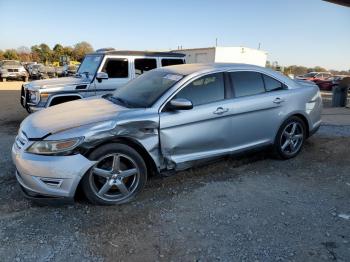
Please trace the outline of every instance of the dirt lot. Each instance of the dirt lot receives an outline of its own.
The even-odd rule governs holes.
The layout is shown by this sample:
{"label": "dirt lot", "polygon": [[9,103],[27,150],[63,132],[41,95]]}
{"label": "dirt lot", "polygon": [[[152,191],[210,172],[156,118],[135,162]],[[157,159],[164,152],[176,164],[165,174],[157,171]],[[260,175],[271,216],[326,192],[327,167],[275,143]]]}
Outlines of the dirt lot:
{"label": "dirt lot", "polygon": [[0,84],[0,261],[275,261],[350,261],[350,126],[330,125],[323,126],[318,134],[309,139],[300,156],[288,161],[273,160],[264,152],[238,158],[228,158],[208,166],[197,168],[166,178],[152,178],[145,189],[134,202],[119,207],[105,207],[93,206],[80,199],[75,205],[51,207],[40,207],[23,198],[14,178],[14,167],[10,158],[10,149],[20,122],[28,114],[19,106],[19,91],[10,87]]}

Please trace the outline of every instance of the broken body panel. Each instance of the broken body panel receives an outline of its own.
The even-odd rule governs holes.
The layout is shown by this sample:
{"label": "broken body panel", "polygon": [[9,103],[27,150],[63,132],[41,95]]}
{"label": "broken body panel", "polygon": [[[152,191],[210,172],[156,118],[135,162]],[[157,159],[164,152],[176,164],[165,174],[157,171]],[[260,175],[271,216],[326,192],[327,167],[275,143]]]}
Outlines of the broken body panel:
{"label": "broken body panel", "polygon": [[[280,74],[268,69],[249,65],[234,65],[230,64],[202,65],[191,65],[173,66],[156,70],[184,76],[166,91],[150,106],[145,108],[131,107],[126,107],[100,96],[75,101],[55,106],[28,116],[22,123],[19,132],[19,137],[23,134],[28,138],[23,148],[19,149],[14,145],[13,152],[13,158],[18,170],[28,170],[21,167],[31,164],[25,160],[31,155],[24,151],[36,140],[63,140],[69,138],[84,138],[75,153],[84,158],[84,170],[78,170],[79,179],[84,176],[84,172],[94,165],[95,161],[89,160],[89,153],[103,144],[121,141],[136,147],[141,150],[147,164],[151,164],[158,173],[165,173],[171,170],[181,170],[192,166],[200,161],[249,149],[273,144],[279,128],[286,119],[293,115],[297,115],[305,119],[308,133],[312,134],[320,125],[322,102],[317,86],[308,84],[304,86]],[[260,72],[276,79],[286,86],[284,90],[269,92],[253,96],[237,97],[232,96],[219,101],[197,106],[190,110],[167,110],[167,103],[175,97],[177,93],[193,81],[208,74],[233,72],[234,71],[249,71]],[[70,173],[72,166],[55,166],[55,172]],[[50,161],[50,156],[45,156],[43,161]],[[42,170],[40,174],[49,173],[49,170]],[[278,96],[278,104],[274,99]]]}

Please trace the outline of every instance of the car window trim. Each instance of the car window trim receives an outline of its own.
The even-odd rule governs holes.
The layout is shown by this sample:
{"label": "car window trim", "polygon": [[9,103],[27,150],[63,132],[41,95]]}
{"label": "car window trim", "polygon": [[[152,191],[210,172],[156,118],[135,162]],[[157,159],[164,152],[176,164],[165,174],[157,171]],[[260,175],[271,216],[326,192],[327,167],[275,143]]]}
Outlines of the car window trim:
{"label": "car window trim", "polygon": [[251,70],[236,70],[234,71],[229,71],[228,73],[246,72],[251,72],[259,74],[262,80],[263,84],[264,92],[263,92],[256,94],[241,96],[237,97],[236,95],[236,91],[234,86],[231,74],[229,74],[229,76],[231,83],[234,95],[233,99],[234,98],[238,98],[254,96],[261,95],[267,93],[265,86],[264,79],[263,81],[262,73],[257,71]]}
{"label": "car window trim", "polygon": [[[159,68],[158,61],[157,57],[150,57],[144,56],[146,57],[134,57],[133,62],[133,69],[135,76],[136,77],[137,77],[136,72],[136,66],[135,64],[136,60],[141,60],[139,59],[148,60],[153,60],[151,59],[155,60],[156,64],[156,67],[152,69],[151,70]],[[143,73],[141,75],[145,73],[146,72],[151,71],[149,70],[148,70]]]}
{"label": "car window trim", "polygon": [[[166,57],[160,57],[160,65],[161,67],[165,67],[167,66],[163,66],[163,60],[180,60],[184,63],[181,64],[185,64],[184,61],[184,59],[182,58],[178,58],[170,57],[172,58],[168,57],[170,58]],[[182,65],[180,64],[174,64],[177,65]]]}
{"label": "car window trim", "polygon": [[[282,91],[288,89],[286,85],[280,81],[266,74],[262,73],[260,73],[264,84],[265,92],[268,93],[278,91]],[[281,89],[269,90],[267,90],[266,85],[265,79],[264,76],[265,76],[269,77],[278,82],[281,84]]]}
{"label": "car window trim", "polygon": [[224,73],[223,71],[224,77],[225,99],[232,99],[234,96],[234,92],[231,79],[229,73],[225,71]]}
{"label": "car window trim", "polygon": [[193,82],[202,77],[211,76],[209,75],[217,74],[221,74],[223,75],[224,93],[224,99],[221,99],[216,101],[212,101],[208,103],[201,104],[199,105],[193,106],[193,108],[200,106],[218,102],[228,100],[228,99],[226,96],[226,91],[225,78],[225,74],[224,76],[225,71],[221,71],[219,72],[215,72],[205,73],[201,75],[190,79],[180,87],[170,96],[168,96],[172,98],[166,100],[166,102],[162,105],[160,110],[158,111],[160,112],[164,112],[163,110],[166,106],[166,104],[184,88],[186,87]]}
{"label": "car window trim", "polygon": [[[165,101],[160,105],[158,109],[158,113],[160,113],[164,112],[163,110],[166,106],[166,104],[170,102],[173,97],[185,87],[192,82],[204,76],[213,74],[218,73],[224,73],[228,71],[224,70],[217,70],[219,71],[205,72],[204,72],[193,77],[189,79],[185,80],[185,82],[183,83],[166,98],[164,99]],[[221,100],[219,101],[224,101],[229,99],[224,98],[226,99]],[[158,100],[162,98],[164,96],[161,96]],[[185,74],[184,78],[188,77]],[[155,104],[159,101],[157,101],[153,104]],[[182,81],[181,79],[180,81]]]}
{"label": "car window trim", "polygon": [[130,77],[130,70],[129,66],[130,62],[129,58],[125,57],[106,57],[106,58],[103,65],[102,66],[100,70],[100,72],[104,72],[102,70],[104,69],[109,60],[124,60],[126,59],[128,63],[127,67],[128,69],[128,76],[126,77],[108,77],[111,79],[129,79]]}
{"label": "car window trim", "polygon": [[261,75],[264,85],[265,92],[257,94],[252,95],[242,96],[242,97],[246,97],[259,95],[272,92],[273,91],[267,91],[266,89],[265,82],[263,78],[263,75],[265,75],[281,83],[283,88],[284,89],[273,90],[276,91],[284,91],[289,90],[289,86],[275,77],[271,75],[264,72],[259,71],[251,69],[244,70],[242,69],[233,69],[235,70],[230,70],[225,73],[228,73],[229,75],[229,77],[233,94],[232,98],[241,98],[241,97],[237,97],[235,91],[232,79],[230,74],[229,73],[240,72],[253,72],[258,73]]}

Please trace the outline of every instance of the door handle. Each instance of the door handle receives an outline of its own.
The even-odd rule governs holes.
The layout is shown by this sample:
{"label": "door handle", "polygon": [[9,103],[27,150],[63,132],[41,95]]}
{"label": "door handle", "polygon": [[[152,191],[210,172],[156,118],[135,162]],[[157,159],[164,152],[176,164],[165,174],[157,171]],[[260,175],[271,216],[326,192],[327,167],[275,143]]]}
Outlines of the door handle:
{"label": "door handle", "polygon": [[229,109],[227,108],[219,107],[212,113],[219,115],[223,114],[229,111]]}
{"label": "door handle", "polygon": [[273,103],[278,104],[283,103],[281,102],[285,102],[285,100],[278,97],[274,99],[273,102]]}

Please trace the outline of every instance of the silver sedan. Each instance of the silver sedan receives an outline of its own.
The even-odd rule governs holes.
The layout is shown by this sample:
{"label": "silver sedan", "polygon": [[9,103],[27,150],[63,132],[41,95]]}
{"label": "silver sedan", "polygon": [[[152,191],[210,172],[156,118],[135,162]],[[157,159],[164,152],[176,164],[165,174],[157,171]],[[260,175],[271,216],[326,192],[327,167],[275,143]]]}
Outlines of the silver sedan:
{"label": "silver sedan", "polygon": [[150,71],[117,90],[112,94],[75,101],[52,107],[28,116],[22,123],[17,137],[12,149],[12,155],[16,168],[16,177],[26,196],[35,199],[73,199],[78,187],[82,187],[87,198],[94,204],[120,204],[131,200],[144,186],[148,177],[152,174],[168,175],[214,158],[258,148],[272,147],[277,157],[281,159],[288,159],[296,156],[301,150],[306,139],[317,131],[321,123],[322,101],[318,87],[311,83],[294,81],[277,72],[262,67],[240,64],[190,64],[162,68]]}

